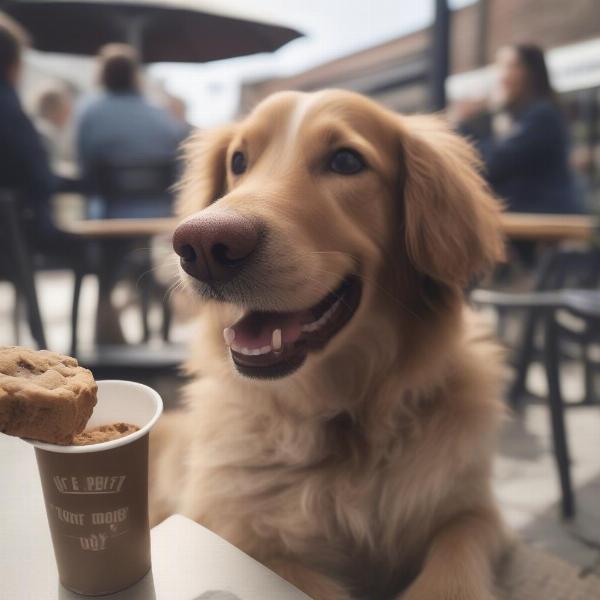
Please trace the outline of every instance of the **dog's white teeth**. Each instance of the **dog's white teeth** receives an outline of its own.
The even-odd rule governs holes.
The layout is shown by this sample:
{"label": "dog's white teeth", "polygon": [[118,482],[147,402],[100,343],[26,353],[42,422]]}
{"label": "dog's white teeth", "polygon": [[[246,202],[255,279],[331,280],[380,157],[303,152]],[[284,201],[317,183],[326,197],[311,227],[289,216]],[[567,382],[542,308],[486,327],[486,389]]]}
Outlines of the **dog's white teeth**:
{"label": "dog's white teeth", "polygon": [[241,354],[245,354],[250,351],[246,348],[245,347],[239,346],[234,343],[232,343],[230,347],[230,349],[236,352]]}
{"label": "dog's white teeth", "polygon": [[275,351],[280,351],[282,347],[282,329],[278,328],[272,331],[272,349]]}
{"label": "dog's white teeth", "polygon": [[235,332],[236,331],[231,328],[224,328],[223,333],[224,339],[226,344],[231,347],[235,338]]}
{"label": "dog's white teeth", "polygon": [[312,332],[317,330],[321,328],[331,317],[336,311],[342,300],[338,300],[318,319],[310,323],[303,325],[301,329],[304,332]]}
{"label": "dog's white teeth", "polygon": [[272,351],[272,346],[268,345],[258,348],[252,349],[234,345],[236,344],[232,344],[230,349],[236,352],[236,353],[248,356],[256,356],[266,354]]}
{"label": "dog's white teeth", "polygon": [[260,348],[254,349],[252,352],[253,355],[263,355],[268,353],[271,352],[272,348],[269,344]]}

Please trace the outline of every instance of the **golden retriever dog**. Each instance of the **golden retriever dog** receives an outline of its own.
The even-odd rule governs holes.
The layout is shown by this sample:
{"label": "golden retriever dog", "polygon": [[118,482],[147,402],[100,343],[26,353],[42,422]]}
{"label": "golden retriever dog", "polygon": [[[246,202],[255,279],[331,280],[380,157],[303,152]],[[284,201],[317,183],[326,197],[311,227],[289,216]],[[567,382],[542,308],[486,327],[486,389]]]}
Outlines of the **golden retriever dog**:
{"label": "golden retriever dog", "polygon": [[206,526],[281,575],[316,600],[491,600],[494,596],[493,566],[506,538],[490,488],[490,466],[496,431],[502,416],[501,390],[502,368],[498,350],[465,307],[463,290],[475,276],[502,256],[503,246],[499,230],[500,209],[480,176],[475,151],[435,117],[400,116],[357,94],[333,90],[309,94],[285,91],[264,100],[244,121],[201,134],[188,143],[187,166],[178,205],[181,220],[173,239],[186,288],[199,300],[199,327],[188,366],[195,380],[185,389],[186,409],[167,415],[152,441],[151,502],[154,522],[176,511]]}

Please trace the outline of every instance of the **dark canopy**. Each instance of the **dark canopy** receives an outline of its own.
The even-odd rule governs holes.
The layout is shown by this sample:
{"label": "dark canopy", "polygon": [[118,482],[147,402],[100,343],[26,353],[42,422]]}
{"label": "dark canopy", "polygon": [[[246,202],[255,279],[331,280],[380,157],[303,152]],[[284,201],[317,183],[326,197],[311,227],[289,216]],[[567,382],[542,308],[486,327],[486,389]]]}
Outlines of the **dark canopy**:
{"label": "dark canopy", "polygon": [[105,42],[126,42],[137,48],[144,62],[205,62],[264,52],[272,52],[301,35],[298,31],[286,27],[202,11],[202,2],[181,3],[151,0],[147,3],[108,1],[76,1],[14,0],[1,4],[4,11],[20,22],[30,34],[35,48],[42,51],[86,55],[94,55]]}

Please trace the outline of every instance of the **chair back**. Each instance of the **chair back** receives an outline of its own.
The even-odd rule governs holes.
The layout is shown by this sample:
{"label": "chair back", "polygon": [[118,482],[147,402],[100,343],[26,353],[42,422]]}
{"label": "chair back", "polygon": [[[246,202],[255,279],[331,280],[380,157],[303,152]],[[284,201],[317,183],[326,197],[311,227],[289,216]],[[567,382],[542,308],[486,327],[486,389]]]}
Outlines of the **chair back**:
{"label": "chair back", "polygon": [[581,289],[597,289],[600,285],[600,248],[593,246],[584,249],[560,250],[550,256],[548,262],[543,266],[541,275],[537,290],[555,290],[568,288]]}
{"label": "chair back", "polygon": [[154,216],[170,216],[173,197],[172,188],[176,180],[176,162],[170,161],[115,163],[98,163],[92,171],[92,178],[93,194],[100,197],[105,206],[105,216],[129,216],[133,217]]}

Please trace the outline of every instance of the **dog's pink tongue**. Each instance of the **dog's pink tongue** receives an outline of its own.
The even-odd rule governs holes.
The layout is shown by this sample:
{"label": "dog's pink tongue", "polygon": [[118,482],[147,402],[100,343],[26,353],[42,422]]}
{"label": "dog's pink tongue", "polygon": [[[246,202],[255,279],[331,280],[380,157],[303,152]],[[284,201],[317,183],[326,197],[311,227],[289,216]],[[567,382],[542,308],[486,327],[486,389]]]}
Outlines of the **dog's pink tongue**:
{"label": "dog's pink tongue", "polygon": [[310,321],[310,313],[305,312],[283,313],[261,312],[251,312],[234,324],[231,328],[235,334],[233,345],[250,349],[257,349],[268,345],[272,345],[273,333],[276,329],[281,329],[281,339],[283,344],[289,344],[298,340],[301,334],[302,323]]}

